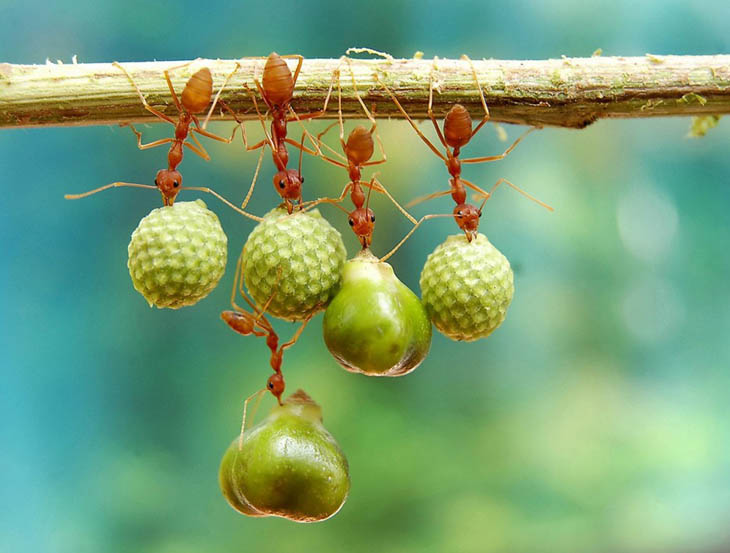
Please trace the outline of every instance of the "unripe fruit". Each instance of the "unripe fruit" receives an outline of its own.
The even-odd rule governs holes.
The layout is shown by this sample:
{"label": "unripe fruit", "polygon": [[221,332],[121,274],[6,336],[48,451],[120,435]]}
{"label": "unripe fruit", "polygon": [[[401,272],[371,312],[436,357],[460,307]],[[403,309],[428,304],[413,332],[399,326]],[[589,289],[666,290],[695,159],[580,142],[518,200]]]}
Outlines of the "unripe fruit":
{"label": "unripe fruit", "polygon": [[267,418],[244,433],[243,437],[234,440],[223,457],[219,474],[219,481],[224,496],[233,508],[248,516],[277,516],[300,522],[314,522],[324,520],[335,514],[345,502],[350,486],[348,463],[338,444],[322,423],[321,408],[300,390],[275,407]]}
{"label": "unripe fruit", "polygon": [[215,213],[207,209],[202,199],[191,202],[177,202],[172,206],[154,209],[142,219],[132,235],[128,248],[128,267],[134,288],[142,294],[151,306],[175,309],[196,303],[210,293],[215,287],[224,273],[227,259],[227,238]]}
{"label": "unripe fruit", "polygon": [[316,210],[288,214],[282,207],[270,211],[251,233],[245,245],[243,258],[245,283],[250,294],[258,305],[263,305],[274,295],[267,312],[276,317],[291,321],[302,320],[324,309],[338,289],[343,265],[346,259],[346,252],[340,233],[329,224]]}
{"label": "unripe fruit", "polygon": [[509,262],[504,255],[495,248],[483,234],[479,234],[469,243],[464,234],[450,236],[429,255],[421,274],[420,283],[423,301],[429,316],[438,330],[453,340],[471,341],[488,336],[503,322],[514,293],[513,275]]}
{"label": "unripe fruit", "polygon": [[431,325],[424,308],[418,297],[396,277],[390,265],[381,261],[366,250],[345,264],[341,288],[326,310],[323,323],[325,343],[336,360],[347,370],[373,376],[401,376],[414,370],[423,360],[429,351],[431,339]]}

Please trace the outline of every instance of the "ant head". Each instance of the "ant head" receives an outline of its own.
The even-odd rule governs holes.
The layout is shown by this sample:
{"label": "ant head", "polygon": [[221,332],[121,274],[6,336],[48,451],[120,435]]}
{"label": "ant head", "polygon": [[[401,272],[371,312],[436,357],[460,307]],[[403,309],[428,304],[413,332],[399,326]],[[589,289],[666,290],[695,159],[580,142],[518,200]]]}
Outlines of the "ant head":
{"label": "ant head", "polygon": [[361,165],[370,160],[374,152],[374,144],[371,133],[364,126],[357,126],[349,134],[346,145],[346,154],[349,160],[355,165]]}
{"label": "ant head", "polygon": [[477,233],[479,222],[481,215],[481,210],[470,204],[463,203],[456,206],[453,211],[454,218],[459,228],[466,232],[468,237],[472,237]]}
{"label": "ant head", "polygon": [[273,178],[273,183],[276,190],[284,200],[289,201],[299,200],[301,197],[301,187],[304,179],[297,170],[291,169],[278,171]]}
{"label": "ant head", "polygon": [[282,402],[281,397],[284,392],[285,388],[284,376],[280,372],[276,372],[270,376],[267,382],[267,388],[277,399],[280,405]]}
{"label": "ant head", "polygon": [[471,137],[472,129],[472,123],[471,118],[466,108],[459,104],[455,104],[448,112],[444,120],[444,137],[448,145],[454,148],[460,148],[468,143]]}
{"label": "ant head", "polygon": [[176,170],[163,169],[158,172],[155,179],[155,183],[162,195],[164,206],[172,206],[179,191],[182,185],[182,175]]}
{"label": "ant head", "polygon": [[348,222],[351,227],[360,240],[364,248],[368,247],[370,245],[375,222],[375,215],[372,209],[365,207],[354,210],[349,216]]}
{"label": "ant head", "polygon": [[287,64],[283,58],[274,51],[268,57],[264,69],[262,79],[262,86],[267,99],[270,104],[281,106],[291,101],[295,85],[292,74]]}
{"label": "ant head", "polygon": [[191,76],[184,88],[181,97],[181,102],[184,108],[190,113],[195,114],[203,112],[209,105],[212,95],[212,86],[213,84],[211,72],[208,68],[202,68]]}

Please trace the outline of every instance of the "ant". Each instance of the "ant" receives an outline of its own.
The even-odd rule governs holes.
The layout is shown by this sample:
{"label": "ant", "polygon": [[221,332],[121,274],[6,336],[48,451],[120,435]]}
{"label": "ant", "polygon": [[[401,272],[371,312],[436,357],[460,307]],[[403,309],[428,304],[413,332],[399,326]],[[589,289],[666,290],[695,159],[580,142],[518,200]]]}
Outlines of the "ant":
{"label": "ant", "polygon": [[[369,183],[361,180],[362,167],[378,165],[386,162],[387,158],[377,128],[377,122],[359,95],[353,69],[349,58],[343,56],[342,60],[348,64],[355,95],[372,126],[369,130],[359,124],[348,135],[347,142],[344,138],[344,126],[342,112],[342,93],[340,77],[340,66],[335,70],[338,92],[338,120],[330,125],[316,137],[318,145],[323,146],[340,159],[336,159],[320,154],[321,159],[347,170],[350,181],[346,184],[340,196],[336,199],[324,198],[308,203],[307,208],[323,202],[330,203],[348,213],[348,222],[361,243],[363,249],[367,249],[371,244],[375,221],[374,211],[369,208],[369,198],[373,189],[386,195],[405,216],[415,225],[417,221],[394,199],[374,175]],[[340,133],[339,137],[344,156],[322,142],[322,137],[339,123]],[[337,204],[345,199],[348,190],[355,209],[349,213]],[[382,158],[378,160],[371,160],[375,147],[372,134],[375,134]],[[367,199],[362,185],[369,186]]]}
{"label": "ant", "polygon": [[[237,128],[235,126],[231,138],[225,138],[205,130],[205,125],[201,126],[197,114],[202,113],[211,102],[213,81],[209,68],[202,68],[192,75],[186,84],[179,99],[171,81],[169,71],[190,65],[191,62],[163,70],[166,81],[179,115],[177,121],[149,105],[146,99],[130,74],[121,64],[114,61],[114,65],[124,72],[136,90],[146,110],[175,127],[175,134],[173,138],[166,138],[143,144],[142,135],[131,123],[125,123],[121,126],[128,126],[137,137],[138,149],[144,150],[171,143],[168,155],[168,167],[158,171],[155,180],[155,186],[134,183],[120,182],[112,183],[81,194],[66,194],[65,199],[80,199],[110,188],[121,187],[134,187],[160,190],[164,206],[172,206],[180,190],[194,190],[209,193],[247,217],[257,220],[261,219],[245,212],[232,204],[213,190],[205,187],[182,187],[182,175],[177,169],[183,158],[183,145],[207,161],[211,158],[194,133],[227,143],[232,142]],[[195,144],[187,141],[190,136]],[[211,107],[211,112],[216,104]]]}
{"label": "ant", "polygon": [[[285,389],[285,381],[281,370],[284,350],[295,344],[312,316],[307,317],[289,341],[279,345],[279,337],[266,317],[265,313],[274,297],[281,277],[281,269],[279,270],[274,290],[264,305],[259,309],[245,293],[243,286],[244,278],[243,251],[238,259],[231,297],[232,310],[223,311],[220,316],[232,330],[244,336],[251,335],[266,338],[266,344],[271,352],[270,365],[275,373],[268,378],[266,387],[276,398],[280,405],[282,404],[281,397]],[[252,313],[240,307],[235,301],[237,290],[252,309]]]}
{"label": "ant", "polygon": [[[506,179],[501,178],[494,184],[488,193],[473,183],[461,177],[462,164],[498,161],[510,154],[523,139],[538,127],[533,127],[527,130],[510,145],[502,154],[463,159],[459,157],[462,149],[490,119],[489,110],[473,64],[465,54],[461,59],[469,62],[474,80],[479,92],[484,113],[482,120],[472,130],[472,121],[469,112],[460,104],[454,104],[444,118],[442,133],[432,109],[434,87],[433,76],[436,58],[430,74],[428,114],[445,152],[443,153],[424,135],[404,109],[390,88],[375,74],[376,81],[381,84],[413,129],[429,148],[444,162],[451,177],[449,181],[450,188],[418,198],[406,205],[408,207],[427,200],[450,194],[456,204],[451,215],[429,215],[422,217],[401,242],[381,260],[384,261],[396,251],[424,220],[436,217],[451,216],[470,242],[476,235],[483,207],[499,185],[506,184],[528,198],[549,210],[553,211],[552,207],[535,198]],[[466,186],[475,191],[483,200],[479,208],[467,202]]]}
{"label": "ant", "polygon": [[[248,152],[267,146],[271,147],[273,161],[277,169],[273,179],[274,187],[284,201],[289,214],[293,212],[295,201],[300,207],[302,202],[302,186],[304,179],[301,173],[301,154],[299,171],[288,169],[289,155],[286,145],[291,145],[311,155],[320,155],[321,151],[308,131],[304,129],[302,141],[298,142],[287,137],[287,123],[296,120],[300,123],[304,120],[319,117],[326,112],[332,90],[333,83],[331,83],[322,110],[298,115],[291,106],[295,87],[304,59],[301,55],[280,55],[273,51],[266,59],[261,82],[254,76],[254,82],[272,118],[270,134],[266,128],[265,117],[259,109],[255,95],[248,85],[243,83],[251,97],[265,135],[264,140],[249,146],[244,129],[242,135],[244,146]],[[284,58],[293,58],[298,60],[293,76]],[[251,184],[248,194],[242,205],[242,209],[246,205],[255,185],[258,170]],[[303,143],[305,134],[314,145],[316,150],[308,149]],[[234,70],[228,75],[226,82],[241,68],[237,62]]]}

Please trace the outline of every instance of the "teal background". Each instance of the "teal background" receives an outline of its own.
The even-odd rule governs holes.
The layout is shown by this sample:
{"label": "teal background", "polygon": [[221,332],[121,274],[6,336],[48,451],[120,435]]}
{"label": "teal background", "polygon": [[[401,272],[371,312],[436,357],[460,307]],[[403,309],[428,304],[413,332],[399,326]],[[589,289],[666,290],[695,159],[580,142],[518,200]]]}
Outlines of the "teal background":
{"label": "teal background", "polygon": [[[175,312],[152,310],[133,289],[126,268],[126,245],[139,219],[160,203],[157,194],[131,189],[110,191],[76,203],[62,197],[117,180],[150,183],[165,160],[164,149],[139,152],[129,130],[109,127],[0,130],[0,238],[4,247],[0,269],[0,552],[392,551],[397,552],[720,552],[730,548],[730,432],[728,422],[730,347],[729,226],[730,127],[725,120],[703,140],[685,139],[689,119],[601,121],[583,131],[546,129],[532,135],[504,162],[465,168],[465,177],[487,186],[503,175],[557,208],[553,215],[505,188],[488,203],[481,228],[515,266],[516,296],[505,323],[491,338],[470,344],[454,343],[435,333],[430,357],[412,375],[390,381],[347,374],[327,355],[317,317],[284,361],[290,391],[302,386],[322,405],[326,424],[350,459],[353,491],[337,517],[316,526],[245,518],[226,506],[216,483],[219,459],[238,430],[243,399],[263,385],[270,371],[264,341],[234,335],[218,318],[228,302],[236,256],[253,225],[206,197],[227,230],[231,249],[228,270],[220,286],[201,304]],[[96,62],[268,55],[270,51],[336,58],[349,46],[370,46],[405,58],[422,49],[426,56],[523,59],[589,55],[599,46],[608,55],[728,53],[730,6],[726,0],[699,2],[391,2],[265,2],[219,5],[194,2],[27,2],[0,1],[0,62],[43,63],[47,58]],[[380,169],[382,180],[401,201],[445,187],[446,170],[404,123],[381,123],[390,162]],[[232,200],[244,196],[257,154],[206,142],[214,158],[210,164],[188,154],[181,167],[188,185],[211,185]],[[421,230],[392,260],[398,276],[415,291],[425,257],[457,227],[444,218]],[[385,200],[373,199],[378,219],[373,250],[381,254],[408,229],[407,223]],[[305,194],[309,199],[339,192],[345,172],[307,158]],[[268,155],[251,210],[261,214],[275,203]],[[474,155],[496,153],[505,148],[489,125],[465,151]],[[357,249],[341,211],[324,208],[325,215],[342,230],[351,256]],[[448,197],[413,209],[417,215],[451,209]],[[169,136],[170,127],[147,126],[147,137]],[[295,326],[277,326],[286,338]],[[507,127],[510,138],[522,129]]]}

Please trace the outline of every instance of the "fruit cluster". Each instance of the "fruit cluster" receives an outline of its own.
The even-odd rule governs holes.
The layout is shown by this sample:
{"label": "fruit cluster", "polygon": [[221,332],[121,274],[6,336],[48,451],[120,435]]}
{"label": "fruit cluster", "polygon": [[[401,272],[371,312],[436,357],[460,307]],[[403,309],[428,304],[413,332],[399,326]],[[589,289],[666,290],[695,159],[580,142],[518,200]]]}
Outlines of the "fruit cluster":
{"label": "fruit cluster", "polygon": [[[443,160],[449,173],[449,189],[423,198],[450,195],[456,204],[451,215],[462,233],[447,238],[427,259],[420,278],[422,300],[403,284],[386,261],[425,220],[442,215],[427,215],[417,222],[374,176],[368,183],[361,180],[362,169],[386,161],[375,119],[362,100],[360,104],[372,127],[356,126],[345,141],[343,117],[338,109],[342,153],[329,157],[322,152],[324,133],[312,138],[305,126],[301,143],[287,137],[287,124],[293,119],[310,119],[326,113],[329,94],[320,112],[295,115],[290,104],[302,59],[293,76],[284,58],[272,53],[266,60],[261,83],[254,80],[260,99],[247,84],[266,138],[256,145],[249,145],[239,119],[229,139],[207,132],[196,116],[208,108],[212,97],[212,77],[206,68],[194,73],[179,100],[170,83],[171,94],[180,114],[168,154],[168,168],[158,172],[154,186],[119,182],[71,198],[79,198],[116,185],[159,189],[165,204],[142,219],[132,235],[128,250],[128,267],[133,284],[152,307],[177,309],[205,298],[221,279],[227,259],[227,238],[216,215],[201,201],[174,202],[180,190],[192,189],[212,194],[242,214],[259,222],[245,242],[233,283],[232,308],[220,315],[230,328],[241,335],[263,337],[271,353],[271,370],[266,387],[279,401],[269,416],[251,429],[244,426],[223,457],[219,477],[224,496],[237,511],[250,516],[278,516],[301,522],[320,521],[337,513],[348,495],[350,483],[347,459],[323,425],[320,407],[301,389],[284,400],[285,382],[282,369],[284,351],[294,345],[311,317],[324,310],[323,326],[324,342],[334,358],[345,370],[370,376],[402,376],[415,370],[425,359],[431,345],[432,325],[452,340],[472,341],[490,335],[504,320],[515,289],[509,261],[477,230],[483,206],[498,185],[512,183],[500,178],[489,193],[461,177],[461,164],[503,159],[523,137],[519,137],[502,155],[461,160],[460,151],[490,117],[485,102],[483,118],[474,129],[469,113],[458,103],[445,115],[442,134],[433,115],[443,153],[420,132],[391,91],[382,85],[421,139]],[[194,144],[187,142],[189,132],[230,143],[240,127],[247,150],[269,147],[276,170],[273,183],[283,202],[261,218],[244,211],[256,180],[239,208],[208,188],[183,187],[179,167],[184,145],[205,159],[208,155],[193,134]],[[372,192],[385,194],[414,226],[395,248],[380,259],[370,251],[376,217],[368,202]],[[303,202],[301,160],[305,152],[347,170],[350,181],[338,197]],[[363,249],[348,262],[342,237],[315,208],[325,203],[344,211]],[[282,344],[267,316],[303,323],[290,340]],[[299,170],[289,168],[288,145],[299,150]],[[263,101],[272,119],[269,132],[257,103]],[[467,188],[483,200],[479,207],[467,203]],[[170,123],[174,121],[149,106],[139,91],[144,107]],[[350,212],[339,205],[349,195],[354,209]],[[375,134],[383,159],[372,160],[375,150]],[[341,93],[340,70],[331,78]],[[235,303],[238,292],[248,305],[244,308]],[[354,93],[359,96],[354,74],[350,71]],[[132,127],[142,148],[141,134]],[[223,86],[236,75],[235,67]],[[477,90],[482,91],[473,71]]]}

